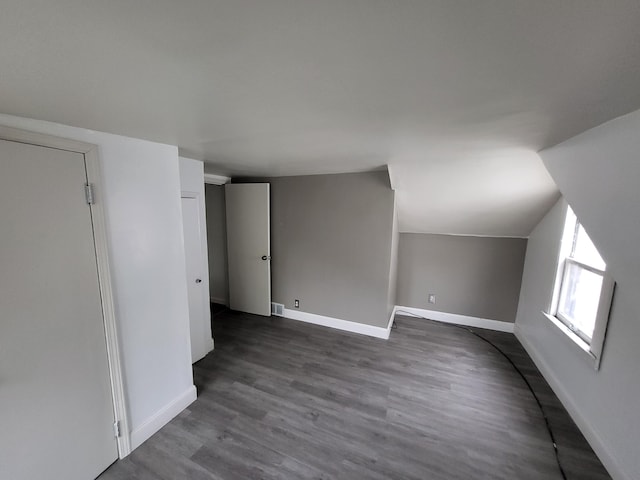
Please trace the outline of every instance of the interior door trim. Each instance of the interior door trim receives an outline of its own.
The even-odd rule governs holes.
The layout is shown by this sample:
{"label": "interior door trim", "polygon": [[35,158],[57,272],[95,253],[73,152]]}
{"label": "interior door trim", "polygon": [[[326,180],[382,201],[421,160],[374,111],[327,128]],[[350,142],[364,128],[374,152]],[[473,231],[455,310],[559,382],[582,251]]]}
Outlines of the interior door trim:
{"label": "interior door trim", "polygon": [[97,146],[92,144],[8,127],[0,126],[0,139],[15,142],[39,146],[83,154],[85,159],[87,182],[94,185],[95,189],[94,200],[90,207],[102,308],[113,405],[115,417],[114,421],[119,423],[120,436],[116,438],[119,458],[125,458],[131,451],[130,432],[121,358],[119,345],[111,276],[109,264],[108,246],[104,207],[101,195],[101,172]]}
{"label": "interior door trim", "polygon": [[[181,190],[181,199],[192,199],[196,201],[200,220],[204,219],[204,224],[200,223],[200,252],[205,265],[209,265],[206,231],[206,208],[203,193],[197,191]],[[207,267],[207,272],[202,279],[202,288],[206,293],[202,296],[203,302],[203,312],[208,312],[210,311],[210,303],[209,276]],[[215,349],[215,341],[213,338],[213,332],[211,332],[211,341],[207,340],[207,354]],[[205,313],[205,322],[211,323],[210,315]],[[191,313],[189,319],[189,325],[191,330]]]}

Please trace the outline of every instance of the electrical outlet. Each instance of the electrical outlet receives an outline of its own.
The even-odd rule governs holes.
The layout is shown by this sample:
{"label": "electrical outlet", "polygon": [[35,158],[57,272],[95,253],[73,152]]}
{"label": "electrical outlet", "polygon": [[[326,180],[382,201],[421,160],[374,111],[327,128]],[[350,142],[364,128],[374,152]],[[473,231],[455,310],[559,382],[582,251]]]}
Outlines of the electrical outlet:
{"label": "electrical outlet", "polygon": [[297,298],[296,300],[295,298],[294,303],[295,308],[299,308],[300,304],[299,300]]}
{"label": "electrical outlet", "polygon": [[428,297],[428,303],[431,304],[435,304],[436,302],[436,295],[434,294],[429,294]]}

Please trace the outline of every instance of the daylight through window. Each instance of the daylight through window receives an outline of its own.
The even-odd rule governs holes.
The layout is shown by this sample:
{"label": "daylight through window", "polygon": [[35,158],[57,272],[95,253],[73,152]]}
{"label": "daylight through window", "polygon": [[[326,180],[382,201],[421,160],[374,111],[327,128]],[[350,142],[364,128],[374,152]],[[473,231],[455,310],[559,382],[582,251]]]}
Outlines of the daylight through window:
{"label": "daylight through window", "polygon": [[585,341],[590,344],[593,335],[606,265],[581,224],[577,220],[573,212],[569,207],[564,231],[574,232],[571,241],[571,249],[564,262],[559,299],[556,313],[558,318]]}
{"label": "daylight through window", "polygon": [[606,264],[573,211],[568,206],[560,252],[555,292],[551,310],[551,318],[565,326],[564,331],[596,360],[597,366],[602,349],[613,291],[613,281],[607,272]]}

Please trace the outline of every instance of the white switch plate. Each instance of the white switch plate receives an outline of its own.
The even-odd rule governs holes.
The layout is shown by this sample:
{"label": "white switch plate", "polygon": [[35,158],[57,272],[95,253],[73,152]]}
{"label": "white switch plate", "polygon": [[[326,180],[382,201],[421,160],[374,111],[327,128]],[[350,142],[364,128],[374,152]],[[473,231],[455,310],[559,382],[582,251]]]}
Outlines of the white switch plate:
{"label": "white switch plate", "polygon": [[428,297],[428,303],[433,304],[437,303],[436,302],[436,298],[435,294],[429,294]]}

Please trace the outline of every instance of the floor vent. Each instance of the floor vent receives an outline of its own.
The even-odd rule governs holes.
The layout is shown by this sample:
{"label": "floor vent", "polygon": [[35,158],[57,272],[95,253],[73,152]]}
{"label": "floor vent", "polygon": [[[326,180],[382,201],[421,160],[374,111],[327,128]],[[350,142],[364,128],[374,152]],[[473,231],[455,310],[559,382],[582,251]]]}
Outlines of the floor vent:
{"label": "floor vent", "polygon": [[283,304],[275,303],[271,303],[271,314],[277,316],[284,316],[284,306]]}

